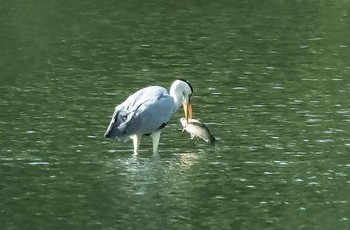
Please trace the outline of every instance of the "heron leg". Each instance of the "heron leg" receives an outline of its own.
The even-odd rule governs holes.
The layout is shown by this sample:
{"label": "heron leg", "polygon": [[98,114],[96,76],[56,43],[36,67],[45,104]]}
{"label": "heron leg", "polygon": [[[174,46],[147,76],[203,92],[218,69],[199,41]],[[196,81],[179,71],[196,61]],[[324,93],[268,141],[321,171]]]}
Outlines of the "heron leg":
{"label": "heron leg", "polygon": [[129,137],[133,140],[134,154],[135,155],[139,154],[138,153],[139,146],[142,138],[142,135],[139,135],[135,134]]}
{"label": "heron leg", "polygon": [[159,130],[155,132],[154,131],[151,135],[153,144],[153,154],[157,154],[158,147],[160,138],[161,131]]}

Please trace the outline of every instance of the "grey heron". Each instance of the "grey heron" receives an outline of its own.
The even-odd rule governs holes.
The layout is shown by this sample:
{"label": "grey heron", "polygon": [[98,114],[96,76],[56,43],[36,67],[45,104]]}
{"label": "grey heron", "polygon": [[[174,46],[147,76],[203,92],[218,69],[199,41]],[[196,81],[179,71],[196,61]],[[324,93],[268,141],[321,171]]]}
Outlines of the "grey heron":
{"label": "grey heron", "polygon": [[116,106],[110,122],[105,134],[105,138],[117,138],[122,141],[126,142],[130,137],[133,141],[133,146],[134,154],[137,155],[139,149],[139,145],[143,135],[149,135],[152,137],[153,149],[153,154],[157,153],[161,131],[166,125],[170,119],[173,113],[177,111],[182,105],[184,110],[185,118],[186,120],[192,118],[192,112],[191,97],[193,93],[193,89],[190,83],[186,80],[182,79],[178,79],[173,82],[168,93],[164,87],[158,86],[150,86],[139,90],[131,95],[122,103]]}

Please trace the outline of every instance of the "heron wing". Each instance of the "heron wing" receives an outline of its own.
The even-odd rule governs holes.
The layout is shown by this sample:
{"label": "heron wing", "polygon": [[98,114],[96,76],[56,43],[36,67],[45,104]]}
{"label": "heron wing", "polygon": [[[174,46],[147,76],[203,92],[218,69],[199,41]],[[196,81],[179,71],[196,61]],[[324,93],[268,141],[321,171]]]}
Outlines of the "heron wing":
{"label": "heron wing", "polygon": [[172,97],[167,92],[165,88],[156,86],[151,86],[140,90],[130,96],[121,104],[116,107],[109,127],[106,133],[111,133],[111,137],[117,137],[125,141],[129,135],[136,134],[146,134],[154,132],[165,125],[170,119],[174,109],[174,102]]}

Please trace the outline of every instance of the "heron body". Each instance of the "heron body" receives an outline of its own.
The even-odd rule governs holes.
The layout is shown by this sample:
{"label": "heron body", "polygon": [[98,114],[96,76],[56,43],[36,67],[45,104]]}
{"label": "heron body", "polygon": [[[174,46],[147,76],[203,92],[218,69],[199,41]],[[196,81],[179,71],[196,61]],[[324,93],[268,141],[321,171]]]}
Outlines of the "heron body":
{"label": "heron body", "polygon": [[116,106],[109,125],[105,133],[105,138],[117,138],[122,141],[126,142],[130,138],[133,140],[134,154],[138,154],[139,145],[143,135],[149,135],[152,137],[153,147],[153,153],[157,153],[161,130],[161,129],[165,127],[174,112],[176,112],[183,104],[186,119],[192,117],[192,109],[190,101],[190,98],[193,92],[193,89],[189,82],[185,80],[175,80],[171,86],[169,94],[165,88],[158,86],[150,86],[139,90],[130,96],[122,103]]}

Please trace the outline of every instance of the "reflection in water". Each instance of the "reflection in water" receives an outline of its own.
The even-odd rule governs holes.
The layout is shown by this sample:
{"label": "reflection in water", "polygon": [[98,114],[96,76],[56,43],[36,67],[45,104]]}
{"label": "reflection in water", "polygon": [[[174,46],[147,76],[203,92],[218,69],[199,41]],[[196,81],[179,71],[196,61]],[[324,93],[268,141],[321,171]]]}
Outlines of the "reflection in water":
{"label": "reflection in water", "polygon": [[190,169],[198,160],[198,155],[195,153],[180,153],[179,156],[180,166],[182,170]]}
{"label": "reflection in water", "polygon": [[[178,185],[184,182],[183,179],[184,174],[196,163],[198,156],[193,153],[180,153],[182,154],[177,154],[171,158],[158,155],[151,155],[148,157],[137,156],[133,155],[119,158],[108,162],[105,166],[107,171],[122,167],[123,168],[122,172],[117,174],[134,186],[127,188],[132,190],[123,191],[127,193],[131,192],[131,193],[139,195],[145,195],[154,191],[158,194],[167,193],[171,192],[172,189],[176,189]],[[162,187],[167,184],[171,187]],[[153,188],[155,187],[160,187],[157,189]]]}

